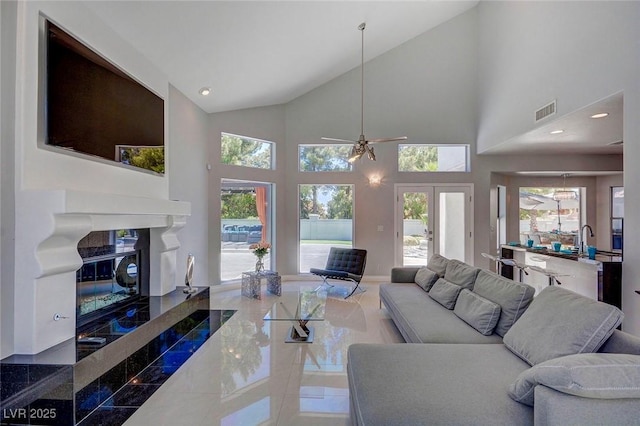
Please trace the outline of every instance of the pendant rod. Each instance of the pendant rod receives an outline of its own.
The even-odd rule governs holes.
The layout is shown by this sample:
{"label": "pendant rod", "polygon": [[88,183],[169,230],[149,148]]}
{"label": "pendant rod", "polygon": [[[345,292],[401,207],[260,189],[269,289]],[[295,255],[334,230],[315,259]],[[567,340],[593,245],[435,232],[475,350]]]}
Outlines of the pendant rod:
{"label": "pendant rod", "polygon": [[361,35],[361,139],[364,139],[364,30],[367,24],[363,22],[358,27],[362,34]]}

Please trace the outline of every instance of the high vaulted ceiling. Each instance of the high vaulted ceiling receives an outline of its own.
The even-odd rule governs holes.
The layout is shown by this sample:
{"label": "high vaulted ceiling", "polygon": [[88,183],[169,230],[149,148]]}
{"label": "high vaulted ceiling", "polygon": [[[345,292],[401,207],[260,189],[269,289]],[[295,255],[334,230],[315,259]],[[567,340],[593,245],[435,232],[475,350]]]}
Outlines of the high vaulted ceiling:
{"label": "high vaulted ceiling", "polygon": [[[208,113],[285,103],[360,65],[361,39],[357,26],[366,21],[365,40],[365,62],[421,34],[475,6],[477,1],[451,1],[111,1],[88,1],[83,3],[163,71],[174,86]],[[208,96],[200,96],[198,90],[208,86],[214,91]]]}
{"label": "high vaulted ceiling", "polygon": [[[93,0],[82,2],[160,69],[174,86],[205,111],[210,113],[286,103],[360,65],[361,41],[358,25],[365,21],[365,62],[380,55],[474,7],[479,1],[431,0],[397,1],[242,1],[192,1],[170,0],[116,1]],[[487,154],[540,153],[573,154],[622,154],[622,94],[616,94],[572,113],[546,119],[529,132],[512,138],[492,148]],[[609,118],[594,121],[589,115],[599,111],[609,112]],[[204,87],[210,87],[213,92],[208,96],[202,96],[197,92]],[[549,134],[556,129],[566,130],[561,134]]]}

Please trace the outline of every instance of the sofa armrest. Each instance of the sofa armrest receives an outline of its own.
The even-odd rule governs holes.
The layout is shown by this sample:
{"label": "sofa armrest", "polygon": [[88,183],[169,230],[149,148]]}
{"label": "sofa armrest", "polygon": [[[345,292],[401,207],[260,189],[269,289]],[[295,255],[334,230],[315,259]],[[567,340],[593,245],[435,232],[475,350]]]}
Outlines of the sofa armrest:
{"label": "sofa armrest", "polygon": [[420,267],[394,267],[391,271],[391,283],[414,283],[416,274]]}
{"label": "sofa armrest", "polygon": [[536,426],[603,424],[636,424],[640,416],[640,399],[600,399],[579,397],[563,393],[539,384],[535,389],[534,422]]}

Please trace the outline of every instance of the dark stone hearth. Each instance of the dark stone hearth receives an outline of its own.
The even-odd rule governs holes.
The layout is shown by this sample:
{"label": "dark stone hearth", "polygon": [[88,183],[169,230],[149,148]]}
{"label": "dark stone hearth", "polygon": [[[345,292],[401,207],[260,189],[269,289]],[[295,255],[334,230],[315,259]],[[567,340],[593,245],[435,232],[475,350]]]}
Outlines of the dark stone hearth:
{"label": "dark stone hearth", "polygon": [[[84,328],[83,334],[106,337],[110,344],[99,348],[87,348],[77,344],[77,362],[71,365],[53,365],[45,362],[54,358],[60,349],[34,356],[16,355],[3,360],[0,365],[3,415],[1,424],[110,425],[122,425],[151,394],[153,394],[235,311],[209,311],[209,289],[200,289],[198,294],[186,298],[179,289],[156,304],[152,296],[149,301],[154,308],[149,310],[149,305],[128,316],[126,321],[111,322],[115,318],[108,318],[106,324],[91,324]],[[29,408],[38,407],[43,414],[48,410],[56,413],[56,419],[38,419],[20,418],[23,409]],[[149,334],[149,330],[164,329],[160,334],[154,336]],[[176,301],[173,308],[167,308],[167,299]],[[112,357],[131,355],[118,361]],[[148,313],[152,311],[157,312],[153,319]],[[164,311],[158,313],[158,307],[165,307]]]}

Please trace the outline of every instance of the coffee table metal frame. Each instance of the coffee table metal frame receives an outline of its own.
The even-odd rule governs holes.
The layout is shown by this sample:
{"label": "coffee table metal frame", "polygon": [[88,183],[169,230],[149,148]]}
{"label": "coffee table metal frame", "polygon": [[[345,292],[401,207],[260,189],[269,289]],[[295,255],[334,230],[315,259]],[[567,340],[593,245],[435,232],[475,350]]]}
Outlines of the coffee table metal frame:
{"label": "coffee table metal frame", "polygon": [[[314,290],[306,293],[313,293],[319,296],[310,306],[304,306],[302,293],[290,293],[285,295],[284,299],[276,302],[265,316],[263,320],[280,321],[290,321],[292,325],[287,334],[286,343],[312,343],[314,338],[314,328],[308,325],[308,321],[323,321],[326,304],[326,292]],[[296,301],[291,300],[295,296]]]}

